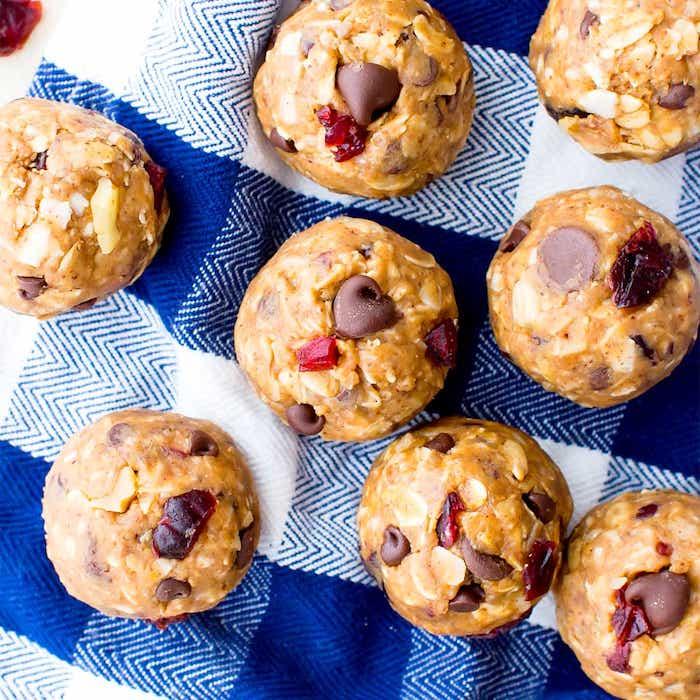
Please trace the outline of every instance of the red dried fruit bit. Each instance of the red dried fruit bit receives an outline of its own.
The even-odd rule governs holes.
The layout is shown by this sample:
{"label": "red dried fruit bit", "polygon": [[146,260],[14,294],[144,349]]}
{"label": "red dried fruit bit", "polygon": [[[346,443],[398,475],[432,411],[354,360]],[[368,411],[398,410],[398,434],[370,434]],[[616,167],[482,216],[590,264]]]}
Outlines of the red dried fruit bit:
{"label": "red dried fruit bit", "polygon": [[154,206],[157,212],[160,213],[164,197],[165,187],[165,182],[167,175],[167,169],[157,164],[153,160],[144,163],[144,167],[148,175],[154,194]]}
{"label": "red dried fruit bit", "polygon": [[543,595],[549,590],[556,566],[556,545],[553,541],[535,540],[532,545],[527,557],[527,560],[523,569],[523,579],[525,590],[525,600],[530,601]]}
{"label": "red dried fruit bit", "polygon": [[636,513],[635,518],[638,519],[645,519],[655,515],[658,510],[658,505],[654,503],[649,503],[639,508]]}
{"label": "red dried fruit bit", "polygon": [[651,222],[645,222],[642,227],[635,232],[620,250],[617,258],[611,268],[607,282],[613,291],[613,301],[620,309],[640,305],[648,302],[659,292],[673,271],[673,260],[668,251],[664,250],[656,238],[656,232]]}
{"label": "red dried fruit bit", "polygon": [[357,123],[351,115],[340,113],[331,106],[324,106],[315,113],[319,121],[326,130],[325,143],[329,148],[334,148],[334,157],[337,162],[344,162],[358,155],[364,151],[368,133],[365,127]]}
{"label": "red dried fruit bit", "polygon": [[427,355],[432,362],[438,365],[454,368],[456,364],[457,340],[458,339],[456,326],[452,319],[447,319],[439,324],[432,330],[427,335],[424,340],[427,346]]}
{"label": "red dried fruit bit", "polygon": [[193,490],[168,499],[165,503],[163,515],[153,531],[153,539],[152,543],[155,554],[160,557],[175,559],[183,559],[188,555],[215,509],[218,501],[211,492],[203,490]]}
{"label": "red dried fruit bit", "polygon": [[673,546],[667,542],[658,541],[655,548],[657,553],[661,556],[665,556],[667,557],[672,555],[673,551]]}
{"label": "red dried fruit bit", "polygon": [[316,337],[297,350],[297,357],[299,364],[299,370],[303,372],[308,371],[319,371],[331,369],[338,364],[339,354],[336,339],[332,337],[324,337]]}
{"label": "red dried fruit bit", "polygon": [[459,494],[455,492],[451,492],[446,497],[441,514],[437,522],[436,530],[440,545],[447,548],[451,547],[457,539],[458,533],[457,514],[465,510],[466,508]]}
{"label": "red dried fruit bit", "polygon": [[145,621],[149,623],[154,625],[158,630],[163,631],[168,627],[173,624],[179,623],[185,620],[189,617],[189,613],[184,613],[174,616],[154,619],[146,618]]}
{"label": "red dried fruit bit", "polygon": [[22,47],[42,17],[42,3],[37,0],[7,0],[0,3],[0,56],[6,56],[11,54]]}
{"label": "red dried fruit bit", "polygon": [[607,665],[614,671],[622,673],[630,673],[629,660],[631,649],[631,642],[650,631],[650,627],[643,609],[633,603],[626,601],[625,592],[628,584],[626,584],[615,592],[615,602],[616,606],[611,619],[611,624],[617,639],[616,647],[606,658]]}
{"label": "red dried fruit bit", "polygon": [[631,643],[619,645],[614,648],[613,652],[606,657],[606,661],[609,668],[615,672],[624,673],[629,673],[631,669],[629,665],[629,661],[631,650]]}

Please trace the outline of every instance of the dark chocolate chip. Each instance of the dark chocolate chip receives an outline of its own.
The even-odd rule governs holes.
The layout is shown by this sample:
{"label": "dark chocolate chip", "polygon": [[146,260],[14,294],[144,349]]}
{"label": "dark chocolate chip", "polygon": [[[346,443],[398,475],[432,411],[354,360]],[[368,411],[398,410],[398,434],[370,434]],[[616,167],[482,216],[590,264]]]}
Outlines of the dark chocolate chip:
{"label": "dark chocolate chip", "polygon": [[650,361],[652,365],[657,365],[657,356],[655,350],[648,345],[645,338],[640,333],[635,335],[631,335],[630,338],[640,349],[645,357]]}
{"label": "dark chocolate chip", "polygon": [[589,375],[589,382],[591,389],[598,391],[603,390],[609,387],[612,379],[610,367],[602,366],[591,371]]}
{"label": "dark chocolate chip", "polygon": [[589,36],[591,28],[594,24],[598,24],[600,20],[598,16],[589,10],[587,10],[581,23],[579,30],[580,37],[584,40]]}
{"label": "dark chocolate chip", "polygon": [[683,83],[671,84],[666,93],[658,98],[658,105],[666,109],[673,110],[679,110],[685,108],[688,101],[694,97],[695,93],[695,87]]}
{"label": "dark chocolate chip", "polygon": [[48,286],[44,277],[21,276],[17,276],[18,288],[19,296],[23,299],[29,301],[38,297],[46,290]]}
{"label": "dark chocolate chip", "polygon": [[425,87],[431,85],[436,79],[439,73],[439,64],[433,57],[428,55],[423,51],[418,42],[414,40],[410,44],[400,78],[402,84],[410,84],[417,87]]}
{"label": "dark chocolate chip", "polygon": [[98,300],[97,298],[93,298],[82,302],[74,306],[71,310],[78,311],[83,311],[91,309],[97,302]]}
{"label": "dark chocolate chip", "polygon": [[381,163],[382,172],[386,174],[393,175],[399,174],[405,171],[408,166],[409,161],[403,152],[400,139],[395,141],[390,142],[386,148]]}
{"label": "dark chocolate chip", "polygon": [[344,282],[340,287],[332,304],[335,330],[341,337],[358,339],[390,327],[396,323],[400,317],[393,301],[390,297],[383,295],[380,287],[372,278],[362,275],[355,275]]}
{"label": "dark chocolate chip", "polygon": [[472,574],[477,578],[484,580],[500,580],[506,577],[512,572],[513,568],[510,564],[500,557],[475,550],[467,538],[462,538],[462,554],[467,567]]}
{"label": "dark chocolate chip", "polygon": [[596,242],[592,235],[585,230],[575,227],[562,227],[551,232],[539,246],[540,269],[546,279],[557,287],[566,292],[576,291],[581,289],[592,280],[595,274],[599,257],[599,250]]}
{"label": "dark chocolate chip", "polygon": [[532,491],[523,495],[522,498],[526,505],[540,521],[546,524],[550,522],[554,517],[556,513],[556,504],[548,495],[544,493]]}
{"label": "dark chocolate chip", "polygon": [[455,446],[455,442],[451,435],[443,432],[437,435],[427,442],[425,443],[424,447],[445,454]]}
{"label": "dark chocolate chip", "polygon": [[370,242],[369,244],[364,244],[358,249],[360,253],[365,259],[369,259],[371,257],[373,250],[373,246]]}
{"label": "dark chocolate chip", "polygon": [[380,551],[381,558],[387,566],[394,567],[399,565],[406,556],[410,553],[411,549],[409,541],[399,528],[393,526],[389,526],[384,530],[383,542]]}
{"label": "dark chocolate chip", "polygon": [[273,128],[268,137],[270,143],[277,148],[287,153],[296,153],[297,151],[293,140],[289,139],[285,140],[277,130],[276,128]]}
{"label": "dark chocolate chip", "polygon": [[655,503],[650,503],[640,507],[637,511],[635,515],[635,519],[646,519],[653,516],[657,513],[658,509],[658,505]]}
{"label": "dark chocolate chip", "polygon": [[365,126],[369,124],[383,112],[391,108],[398,98],[401,88],[397,72],[374,63],[352,63],[341,66],[338,70],[336,76],[337,86],[346,103],[351,114],[358,123]]}
{"label": "dark chocolate chip", "polygon": [[155,596],[159,601],[168,602],[176,599],[189,597],[191,593],[191,586],[189,582],[180,580],[173,578],[165,578],[158,583],[155,592]]}
{"label": "dark chocolate chip", "polygon": [[255,551],[255,535],[254,524],[252,524],[239,532],[239,536],[241,545],[240,550],[236,553],[235,568],[238,569],[242,569],[246,567],[252,559]]}
{"label": "dark chocolate chip", "polygon": [[530,226],[525,222],[521,220],[515,224],[501,241],[499,246],[499,250],[504,253],[509,253],[515,250],[531,231]]}
{"label": "dark chocolate chip", "polygon": [[133,428],[129,424],[123,423],[117,423],[111,427],[107,434],[107,441],[110,446],[116,446],[122,444],[127,437],[133,432]]}
{"label": "dark chocolate chip", "polygon": [[326,422],[325,417],[317,415],[313,407],[309,404],[296,404],[286,409],[286,417],[289,424],[295,431],[303,435],[314,435],[320,433]]}
{"label": "dark chocolate chip", "polygon": [[563,108],[559,109],[555,108],[550,105],[545,104],[546,111],[554,120],[558,121],[564,118],[575,117],[573,118],[587,119],[590,115],[590,113],[584,111],[576,108],[565,109]]}
{"label": "dark chocolate chip", "polygon": [[625,597],[628,602],[640,605],[643,609],[650,625],[652,635],[658,635],[668,633],[678,625],[686,612],[690,597],[690,584],[686,575],[674,573],[666,570],[656,573],[649,573],[643,574],[634,579],[627,587],[625,591]]}
{"label": "dark chocolate chip", "polygon": [[216,457],[219,453],[219,448],[217,443],[212,436],[202,430],[196,429],[191,432],[189,440],[189,454],[192,456],[209,456]]}
{"label": "dark chocolate chip", "polygon": [[449,611],[461,613],[468,612],[472,612],[478,609],[485,598],[485,594],[482,587],[477,584],[470,584],[461,586],[456,595],[448,604]]}
{"label": "dark chocolate chip", "polygon": [[35,170],[46,170],[47,164],[47,151],[37,153],[29,164],[28,168]]}

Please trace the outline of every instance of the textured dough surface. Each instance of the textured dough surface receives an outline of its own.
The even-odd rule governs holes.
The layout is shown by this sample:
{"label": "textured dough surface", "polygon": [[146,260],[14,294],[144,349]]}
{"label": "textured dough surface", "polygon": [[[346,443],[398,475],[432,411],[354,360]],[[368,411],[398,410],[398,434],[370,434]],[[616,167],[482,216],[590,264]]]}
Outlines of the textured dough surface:
{"label": "textured dough surface", "polygon": [[[278,148],[277,153],[293,168],[331,190],[369,197],[384,197],[411,194],[449,168],[464,144],[473,120],[474,98],[472,67],[459,38],[444,17],[422,0],[354,0],[336,11],[328,0],[311,0],[284,22],[255,79],[254,92],[259,118],[266,136],[276,129],[283,139],[293,141],[296,152],[290,154]],[[344,162],[335,162],[332,151],[324,144],[325,133],[315,112],[329,104],[345,115],[349,110],[335,83],[338,66],[357,62],[374,63],[397,71],[403,88],[395,105],[368,125],[369,135],[364,153]],[[431,60],[436,72],[433,80],[426,84],[425,70]]]}
{"label": "textured dough surface", "polygon": [[[483,635],[523,618],[536,602],[524,599],[523,570],[533,540],[545,540],[555,543],[558,569],[561,545],[572,510],[572,499],[562,473],[531,437],[513,428],[493,422],[454,417],[443,419],[397,438],[376,460],[364,485],[358,517],[361,556],[370,571],[382,585],[394,609],[407,620],[436,634]],[[460,543],[465,536],[477,550],[504,558],[514,569],[502,580],[481,580],[466,569]],[[457,492],[466,508],[458,516],[459,535],[451,548],[442,547],[435,530],[448,493]],[[410,542],[410,553],[396,566],[387,566],[380,555],[386,526],[398,527]],[[475,612],[454,612],[447,609],[462,584],[480,584],[486,596]],[[542,523],[524,503],[522,495],[534,491],[548,495],[557,508],[548,523]],[[451,436],[456,445],[444,454],[424,446],[442,432]]]}
{"label": "textured dough surface", "polygon": [[[440,321],[457,319],[457,308],[450,277],[426,251],[392,231],[371,221],[344,217],[324,221],[288,239],[252,281],[241,304],[235,329],[235,345],[238,362],[267,404],[282,418],[291,404],[310,404],[326,420],[321,436],[327,439],[364,440],[384,436],[419,412],[443,386],[448,369],[428,360],[424,338]],[[300,372],[297,351],[314,338],[334,335],[333,301],[342,283],[354,275],[369,275],[392,300],[402,317],[393,326],[359,339],[336,339],[340,357],[337,366],[326,371]]]}
{"label": "textured dough surface", "polygon": [[[248,468],[231,438],[214,424],[169,413],[141,410],[130,410],[107,415],[70,438],[47,475],[43,506],[48,555],[68,593],[108,615],[159,620],[205,610],[219,603],[241,580],[248,569],[260,530],[258,504]],[[195,489],[209,491],[217,498],[216,508],[185,559],[157,557],[152,546],[152,531],[161,518],[166,500]],[[165,602],[156,599],[155,590],[166,577],[190,583],[191,595]],[[218,445],[218,455],[190,456],[190,442],[194,431],[203,431]],[[249,528],[249,559],[238,569],[236,560],[243,543],[239,534]]]}
{"label": "textured dough surface", "polygon": [[[688,242],[669,220],[611,186],[564,192],[539,202],[522,220],[530,227],[530,232],[513,251],[507,252],[502,244],[492,262],[487,275],[491,322],[498,345],[520,368],[545,387],[585,406],[605,407],[626,401],[642,393],[667,376],[681,361],[696,338],[700,313],[700,294],[697,266]],[[609,272],[622,247],[646,220],[653,224],[660,246],[669,246],[676,263],[670,277],[657,295],[647,303],[629,308],[617,308],[608,281]],[[594,237],[599,255],[592,280],[577,291],[567,292],[550,283],[541,273],[540,251],[549,234],[560,227],[578,227]]]}
{"label": "textured dough surface", "polygon": [[564,130],[590,152],[607,159],[640,159],[653,162],[690,148],[700,140],[700,54],[698,48],[698,33],[700,29],[700,4],[695,0],[551,0],[531,43],[530,63],[537,80],[541,98],[548,110]]}
{"label": "textured dough surface", "polygon": [[[555,590],[559,630],[564,640],[574,651],[587,675],[607,691],[619,698],[671,698],[682,700],[697,699],[700,680],[700,497],[670,491],[628,492],[592,510],[576,527],[571,537],[560,583]],[[615,646],[615,635],[611,623],[615,605],[615,591],[642,572],[657,572],[667,568],[675,573],[688,575],[691,586],[690,602],[683,618],[674,630],[654,637],[645,634],[631,642],[630,674],[618,673],[608,667],[606,657]],[[653,503],[658,505],[657,513],[644,519],[636,517],[639,509]],[[659,554],[656,546],[660,541],[672,547],[671,556]]]}
{"label": "textured dough surface", "polygon": [[[0,304],[21,313],[47,318],[80,305],[86,306],[130,284],[140,276],[157,251],[169,213],[167,195],[163,192],[159,212],[154,204],[154,191],[147,169],[152,162],[139,139],[131,132],[99,114],[68,104],[28,98],[14,101],[0,109]],[[19,277],[34,279],[29,293],[23,292]]]}

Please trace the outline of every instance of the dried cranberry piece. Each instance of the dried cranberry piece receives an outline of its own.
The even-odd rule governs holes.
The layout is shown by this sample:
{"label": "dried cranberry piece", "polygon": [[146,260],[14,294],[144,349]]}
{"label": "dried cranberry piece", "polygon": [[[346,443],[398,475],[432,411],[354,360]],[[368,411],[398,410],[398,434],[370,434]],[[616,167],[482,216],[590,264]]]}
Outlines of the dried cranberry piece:
{"label": "dried cranberry piece", "polygon": [[643,609],[639,606],[626,600],[625,593],[628,584],[626,584],[615,592],[615,602],[616,606],[611,619],[611,624],[617,639],[616,647],[606,658],[606,662],[611,669],[617,672],[626,673],[630,672],[629,661],[631,649],[631,642],[641,636],[650,632],[650,627]]}
{"label": "dried cranberry piece", "polygon": [[160,557],[176,559],[184,559],[191,550],[201,533],[204,527],[216,508],[217,500],[211,492],[203,490],[193,490],[168,499],[165,503],[162,517],[153,531],[153,548],[156,555]]}
{"label": "dried cranberry piece", "polygon": [[0,56],[6,56],[11,54],[22,47],[42,17],[42,3],[38,0],[7,0],[0,3]]}
{"label": "dried cranberry piece", "polygon": [[154,204],[156,212],[160,213],[164,197],[165,187],[165,182],[167,175],[167,169],[157,164],[153,160],[144,163],[144,167],[148,175],[154,194]]}
{"label": "dried cranberry piece", "polygon": [[427,346],[427,355],[434,364],[453,368],[456,364],[457,340],[458,339],[456,326],[452,319],[447,319],[439,324],[428,333],[424,340]]}
{"label": "dried cranberry piece", "polygon": [[673,552],[673,546],[670,544],[662,541],[658,541],[655,547],[657,553],[661,556],[671,556]]}
{"label": "dried cranberry piece", "polygon": [[326,130],[325,143],[329,148],[334,148],[334,157],[337,162],[343,162],[353,158],[364,151],[368,133],[365,127],[357,123],[351,115],[340,113],[331,106],[324,106],[315,113],[319,121]]}
{"label": "dried cranberry piece", "polygon": [[635,519],[646,519],[655,515],[658,510],[658,505],[655,503],[650,503],[640,507],[637,511],[635,515]]}
{"label": "dried cranberry piece", "polygon": [[617,644],[612,653],[607,656],[606,659],[607,664],[610,669],[616,672],[623,673],[629,673],[630,671],[629,661],[631,650],[631,646],[630,642],[625,644]]}
{"label": "dried cranberry piece", "polygon": [[299,370],[303,372],[308,371],[319,371],[331,369],[338,364],[339,354],[337,346],[336,339],[332,337],[317,337],[307,343],[296,352],[299,365]]}
{"label": "dried cranberry piece", "polygon": [[620,250],[617,258],[611,268],[607,282],[613,291],[613,302],[620,308],[637,306],[648,302],[659,292],[673,271],[673,260],[669,253],[658,242],[655,229],[650,222],[645,222],[642,227],[635,232]]}
{"label": "dried cranberry piece", "polygon": [[553,541],[535,540],[532,545],[527,557],[527,560],[523,569],[523,579],[525,590],[525,600],[530,601],[543,595],[549,590],[556,566],[556,545]]}
{"label": "dried cranberry piece", "polygon": [[457,539],[458,534],[457,513],[467,510],[459,494],[455,492],[450,492],[446,497],[441,514],[437,522],[436,530],[440,545],[447,548],[451,547]]}

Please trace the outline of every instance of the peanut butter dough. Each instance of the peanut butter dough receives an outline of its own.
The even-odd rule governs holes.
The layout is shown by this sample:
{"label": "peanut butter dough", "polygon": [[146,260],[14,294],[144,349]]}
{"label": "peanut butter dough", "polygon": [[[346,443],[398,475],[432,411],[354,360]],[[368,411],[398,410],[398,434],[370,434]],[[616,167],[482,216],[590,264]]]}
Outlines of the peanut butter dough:
{"label": "peanut butter dough", "polygon": [[491,635],[518,623],[548,590],[560,564],[562,542],[572,511],[572,500],[563,475],[532,438],[513,428],[492,422],[453,417],[444,419],[407,433],[392,443],[376,460],[365,483],[358,518],[361,557],[385,591],[394,609],[410,622],[436,634],[467,635]]}
{"label": "peanut butter dough", "polygon": [[639,493],[626,493],[594,509],[578,524],[571,537],[560,583],[555,590],[559,630],[564,640],[574,651],[587,675],[608,692],[619,698],[672,698],[678,700],[697,699],[700,686],[700,497],[669,491],[646,491]]}
{"label": "peanut butter dough", "polygon": [[530,63],[537,79],[540,95],[548,111],[564,130],[589,151],[605,159],[640,159],[653,162],[690,148],[700,140],[700,56],[698,45],[700,26],[700,4],[695,0],[551,0],[531,43]]}
{"label": "peanut butter dough", "polygon": [[282,24],[255,79],[254,93],[262,129],[288,165],[331,190],[370,197],[388,197],[414,193],[448,169],[465,143],[472,121],[474,101],[472,68],[459,37],[443,16],[422,0],[310,0]]}
{"label": "peanut butter dough", "polygon": [[252,281],[241,304],[235,330],[235,345],[238,362],[266,403],[300,433],[338,440],[365,440],[384,436],[419,412],[443,386],[448,369],[456,363],[457,308],[450,278],[430,254],[392,231],[370,221],[343,217],[324,221],[289,239]]}
{"label": "peanut butter dough", "polygon": [[696,338],[700,313],[700,291],[697,266],[688,243],[669,220],[610,186],[563,192],[539,202],[505,236],[487,274],[491,322],[498,345],[509,358],[543,386],[585,406],[606,407],[632,399],[670,374],[686,354]]}
{"label": "peanut butter dough", "polygon": [[68,104],[28,98],[17,100],[0,109],[0,304],[18,312],[45,318],[73,309],[84,309],[138,279],[155,254],[170,212],[164,186],[165,170],[151,160],[139,139],[131,132],[96,113]]}
{"label": "peanut butter dough", "polygon": [[169,413],[140,410],[130,410],[107,415],[78,433],[68,442],[47,475],[43,504],[48,555],[68,593],[108,615],[147,619],[161,625],[215,606],[240,582],[250,566],[258,540],[260,527],[258,505],[248,467],[230,437],[214,424]]}

